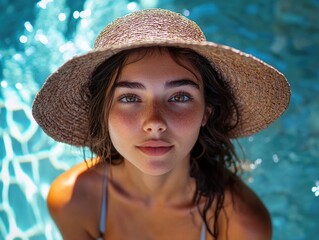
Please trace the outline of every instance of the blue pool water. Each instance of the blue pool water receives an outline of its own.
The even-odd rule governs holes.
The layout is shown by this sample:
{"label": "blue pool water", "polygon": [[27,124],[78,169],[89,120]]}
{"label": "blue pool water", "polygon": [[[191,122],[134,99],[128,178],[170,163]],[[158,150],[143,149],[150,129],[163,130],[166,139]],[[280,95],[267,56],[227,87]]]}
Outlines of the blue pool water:
{"label": "blue pool water", "polygon": [[190,1],[166,0],[145,0],[135,1],[115,0],[44,0],[38,1],[10,0],[0,0],[0,186],[0,239],[21,239],[25,240],[62,239],[47,212],[45,201],[50,184],[56,176],[76,163],[83,160],[81,150],[54,142],[41,131],[31,116],[31,105],[34,97],[48,75],[66,60],[91,48],[95,36],[105,24],[118,17],[136,9],[155,7],[167,8],[181,13],[199,23],[209,40],[227,44],[253,54],[276,67],[286,75],[292,86],[292,99],[288,111],[268,129],[254,136],[240,140],[245,152],[245,179],[263,200],[271,213],[274,229],[274,239],[301,240],[307,239],[311,240],[319,238],[319,47],[319,0],[294,1],[290,0],[236,0],[232,1],[218,0],[194,0]]}

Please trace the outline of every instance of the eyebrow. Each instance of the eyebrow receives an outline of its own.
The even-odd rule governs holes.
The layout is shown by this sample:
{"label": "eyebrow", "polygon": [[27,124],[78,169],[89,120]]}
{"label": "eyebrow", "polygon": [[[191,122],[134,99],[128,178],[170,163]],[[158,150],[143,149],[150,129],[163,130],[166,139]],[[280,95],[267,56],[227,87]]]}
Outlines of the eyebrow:
{"label": "eyebrow", "polygon": [[[192,80],[186,79],[181,79],[177,80],[174,80],[166,82],[164,87],[167,88],[171,88],[185,86],[191,86],[197,88],[195,89],[200,89],[200,88],[199,84],[198,84]],[[146,89],[146,88],[143,84],[138,82],[124,81],[119,81],[121,82],[117,82],[115,86],[117,88],[122,88],[139,89]]]}
{"label": "eyebrow", "polygon": [[194,87],[198,89],[200,89],[199,84],[198,84],[195,82],[191,80],[187,79],[182,79],[178,80],[175,80],[166,82],[165,84],[165,88],[179,87],[182,86],[190,86]]}

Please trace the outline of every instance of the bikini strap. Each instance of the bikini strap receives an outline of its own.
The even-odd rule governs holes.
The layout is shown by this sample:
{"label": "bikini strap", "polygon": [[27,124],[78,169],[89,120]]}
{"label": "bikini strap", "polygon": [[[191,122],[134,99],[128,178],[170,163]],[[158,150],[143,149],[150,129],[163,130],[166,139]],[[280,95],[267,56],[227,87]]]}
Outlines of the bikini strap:
{"label": "bikini strap", "polygon": [[100,237],[103,237],[105,232],[106,219],[107,209],[107,165],[105,165],[105,171],[103,185],[103,194],[101,210],[100,219],[100,224],[99,229],[100,233]]}
{"label": "bikini strap", "polygon": [[205,223],[202,224],[201,233],[201,237],[200,238],[201,240],[205,240],[206,238],[206,227]]}

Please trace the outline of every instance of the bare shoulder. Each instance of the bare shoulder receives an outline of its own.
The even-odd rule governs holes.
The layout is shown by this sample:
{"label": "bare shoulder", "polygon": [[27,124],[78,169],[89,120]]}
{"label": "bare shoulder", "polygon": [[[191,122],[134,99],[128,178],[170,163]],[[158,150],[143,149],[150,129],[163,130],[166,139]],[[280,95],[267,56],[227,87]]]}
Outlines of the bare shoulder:
{"label": "bare shoulder", "polygon": [[272,227],[270,215],[268,211],[265,206],[256,194],[243,182],[238,178],[237,179],[235,185],[232,189],[226,190],[224,206],[220,216],[220,221],[224,238],[221,239],[230,239],[234,240],[238,239],[255,240],[270,240],[272,237]]}
{"label": "bare shoulder", "polygon": [[74,239],[75,237],[79,237],[79,239],[89,239],[92,231],[91,226],[97,226],[95,221],[98,215],[98,208],[96,202],[101,197],[100,182],[103,177],[100,171],[88,168],[84,162],[73,167],[56,178],[51,185],[47,200],[48,209],[53,219],[60,231],[64,239]]}

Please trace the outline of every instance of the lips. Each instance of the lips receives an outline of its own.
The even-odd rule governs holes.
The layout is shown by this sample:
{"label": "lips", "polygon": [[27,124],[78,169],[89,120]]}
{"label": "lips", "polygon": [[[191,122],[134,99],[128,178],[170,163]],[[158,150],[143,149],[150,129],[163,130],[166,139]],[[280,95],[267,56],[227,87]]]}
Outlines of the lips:
{"label": "lips", "polygon": [[144,142],[144,143],[136,147],[145,154],[147,155],[154,156],[160,156],[165,154],[169,152],[173,147],[174,146],[166,142],[158,140],[152,140],[150,141]]}

